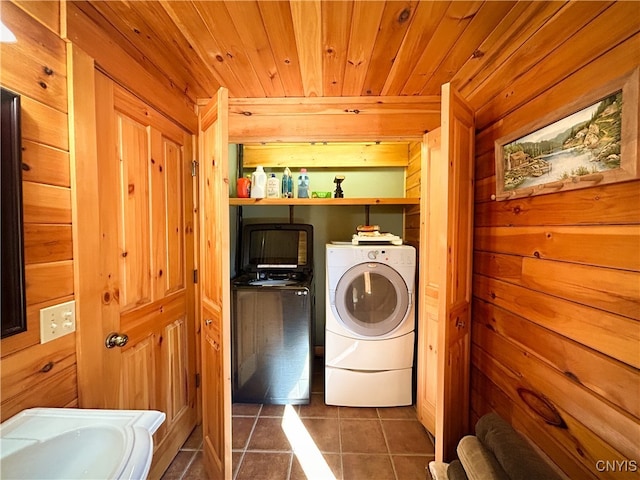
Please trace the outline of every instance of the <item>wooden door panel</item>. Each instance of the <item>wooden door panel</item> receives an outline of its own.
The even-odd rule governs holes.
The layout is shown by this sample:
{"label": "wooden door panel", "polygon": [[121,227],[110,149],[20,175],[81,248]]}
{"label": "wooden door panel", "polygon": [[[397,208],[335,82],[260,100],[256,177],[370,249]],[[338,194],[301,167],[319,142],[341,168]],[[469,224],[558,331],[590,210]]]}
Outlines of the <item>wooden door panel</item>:
{"label": "wooden door panel", "polygon": [[185,317],[176,320],[164,328],[163,340],[161,344],[161,354],[163,365],[162,369],[167,372],[167,376],[163,379],[163,386],[161,393],[165,407],[164,411],[167,415],[167,424],[172,424],[189,405],[188,377],[187,333]]}
{"label": "wooden door panel", "polygon": [[104,76],[96,74],[96,93],[98,140],[98,170],[100,181],[99,203],[100,207],[102,277],[106,283],[103,294],[102,324],[104,334],[115,332],[128,335],[128,343],[122,348],[102,349],[103,376],[107,386],[103,408],[156,409],[166,412],[166,420],[154,436],[154,457],[150,477],[160,477],[192,430],[197,418],[196,376],[195,287],[187,273],[192,271],[194,263],[193,224],[193,186],[189,171],[193,137]]}
{"label": "wooden door panel", "polygon": [[184,158],[182,147],[167,138],[163,138],[163,147],[165,172],[166,224],[166,234],[167,254],[165,278],[165,295],[185,287],[185,262],[184,239],[187,232],[184,220],[184,205],[185,201],[184,192]]}
{"label": "wooden door panel", "polygon": [[229,224],[228,177],[228,91],[222,87],[216,96],[200,112],[200,171],[199,175],[200,217],[200,299],[202,330],[201,338],[204,457],[207,479],[231,479],[231,363],[230,307]]}
{"label": "wooden door panel", "polygon": [[120,166],[120,175],[118,189],[112,193],[119,199],[119,238],[121,279],[120,296],[121,312],[151,301],[150,266],[149,192],[148,187],[149,182],[147,165],[149,154],[147,128],[122,114],[116,114],[118,151]]}
{"label": "wooden door panel", "polygon": [[[150,161],[148,167],[150,179],[150,211],[151,243],[152,247],[150,260],[151,264],[152,292],[153,300],[159,299],[165,296],[166,292],[167,254],[167,240],[168,226],[166,220],[167,192],[165,177],[166,179],[167,162],[165,158],[163,149],[164,139],[162,133],[155,129],[150,129]],[[180,199],[175,197],[174,201],[180,203]]]}
{"label": "wooden door panel", "polygon": [[421,166],[422,170],[422,184],[421,197],[425,199],[421,206],[421,229],[420,254],[421,262],[419,271],[420,279],[420,296],[418,338],[418,388],[417,403],[418,417],[427,430],[435,434],[436,430],[436,406],[437,394],[439,301],[442,279],[444,252],[446,248],[446,232],[444,228],[446,216],[446,198],[443,192],[446,176],[446,163],[442,162],[441,145],[441,129],[437,128],[424,136]]}
{"label": "wooden door panel", "polygon": [[119,408],[126,409],[153,409],[157,408],[155,390],[155,360],[154,335],[150,335],[145,338],[137,342],[131,347],[124,350],[121,356],[121,367]]}
{"label": "wooden door panel", "polygon": [[438,387],[436,407],[436,460],[450,460],[456,456],[456,447],[460,439],[469,432],[469,391],[471,274],[473,213],[474,145],[474,114],[462,98],[447,83],[442,90],[442,163],[446,165],[445,178],[446,217],[444,230],[446,234],[446,260],[442,274],[439,308],[438,357]]}

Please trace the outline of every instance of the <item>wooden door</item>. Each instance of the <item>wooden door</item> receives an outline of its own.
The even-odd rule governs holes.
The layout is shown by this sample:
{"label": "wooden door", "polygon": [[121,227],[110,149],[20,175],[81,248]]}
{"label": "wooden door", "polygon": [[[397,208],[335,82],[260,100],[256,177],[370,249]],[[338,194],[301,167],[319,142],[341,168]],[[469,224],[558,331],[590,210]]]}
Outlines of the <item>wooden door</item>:
{"label": "wooden door", "polygon": [[221,88],[216,97],[200,110],[200,158],[199,162],[200,218],[200,254],[199,258],[201,325],[202,384],[204,453],[207,479],[231,479],[231,348],[230,325],[230,275],[228,155],[228,90]]}
{"label": "wooden door", "polygon": [[436,413],[438,350],[438,315],[442,273],[444,266],[444,252],[446,248],[446,237],[444,227],[446,212],[446,162],[442,160],[441,143],[441,128],[437,128],[424,136],[421,166],[421,198],[423,199],[420,211],[421,221],[420,237],[419,304],[417,359],[417,394],[416,405],[418,418],[428,431],[435,435],[436,429]]}
{"label": "wooden door", "polygon": [[166,420],[154,436],[154,463],[149,477],[159,477],[194,428],[197,418],[196,381],[195,308],[193,274],[194,257],[192,179],[190,169],[192,154],[192,136],[103,75],[95,75],[98,160],[98,211],[101,236],[100,255],[96,251],[95,267],[99,268],[104,282],[102,296],[102,329],[105,340],[111,334],[118,334],[112,347],[102,341],[103,372],[96,374],[104,393],[102,407],[124,409],[154,409],[166,412]]}
{"label": "wooden door", "polygon": [[472,254],[474,147],[474,113],[457,93],[447,84],[442,87],[442,120],[440,128],[424,137],[423,179],[421,253],[426,262],[421,262],[418,370],[418,414],[425,427],[436,434],[436,460],[454,459],[457,442],[469,431],[469,382]]}

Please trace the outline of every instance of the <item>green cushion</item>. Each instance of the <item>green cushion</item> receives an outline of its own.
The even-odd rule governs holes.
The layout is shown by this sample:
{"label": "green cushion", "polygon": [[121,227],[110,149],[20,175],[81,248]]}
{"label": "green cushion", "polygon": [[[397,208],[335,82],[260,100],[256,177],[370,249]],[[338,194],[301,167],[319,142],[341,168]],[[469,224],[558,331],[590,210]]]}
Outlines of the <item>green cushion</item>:
{"label": "green cushion", "polygon": [[476,434],[481,443],[492,453],[511,480],[552,480],[561,479],[558,475],[540,456],[518,432],[508,423],[494,412],[480,418],[476,425]]}
{"label": "green cushion", "polygon": [[460,461],[458,460],[454,460],[448,465],[447,470],[447,476],[448,480],[468,480],[466,473]]}
{"label": "green cushion", "polygon": [[469,480],[508,480],[510,479],[491,452],[484,448],[482,444],[477,437],[469,435],[462,438],[459,443],[457,449],[458,456]]}

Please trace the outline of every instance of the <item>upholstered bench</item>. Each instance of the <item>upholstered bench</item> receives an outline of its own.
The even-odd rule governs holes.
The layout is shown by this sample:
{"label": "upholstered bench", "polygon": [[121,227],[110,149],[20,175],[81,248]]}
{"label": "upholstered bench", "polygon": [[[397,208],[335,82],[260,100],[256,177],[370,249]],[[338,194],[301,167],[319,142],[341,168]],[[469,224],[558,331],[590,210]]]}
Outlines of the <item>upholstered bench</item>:
{"label": "upholstered bench", "polygon": [[517,431],[496,413],[490,413],[479,419],[475,428],[475,436],[469,435],[461,439],[457,447],[458,459],[448,464],[434,461],[429,463],[429,470],[434,480],[558,480],[562,478],[534,449]]}

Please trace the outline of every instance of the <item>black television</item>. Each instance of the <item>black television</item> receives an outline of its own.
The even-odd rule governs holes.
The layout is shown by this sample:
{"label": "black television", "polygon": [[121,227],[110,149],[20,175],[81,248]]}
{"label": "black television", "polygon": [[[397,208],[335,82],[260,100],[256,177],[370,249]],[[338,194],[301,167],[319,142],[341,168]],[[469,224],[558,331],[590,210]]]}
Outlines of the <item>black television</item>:
{"label": "black television", "polygon": [[274,271],[301,272],[310,273],[313,269],[313,226],[308,224],[277,223],[269,224],[248,224],[244,226],[242,233],[241,269],[245,272],[256,272],[268,270]]}
{"label": "black television", "polygon": [[26,311],[24,261],[22,193],[21,118],[20,96],[1,87],[1,110],[0,114],[1,130],[1,168],[0,172],[1,204],[1,232],[0,239],[1,261],[0,265],[1,279],[0,301],[1,305],[1,339],[26,331]]}

